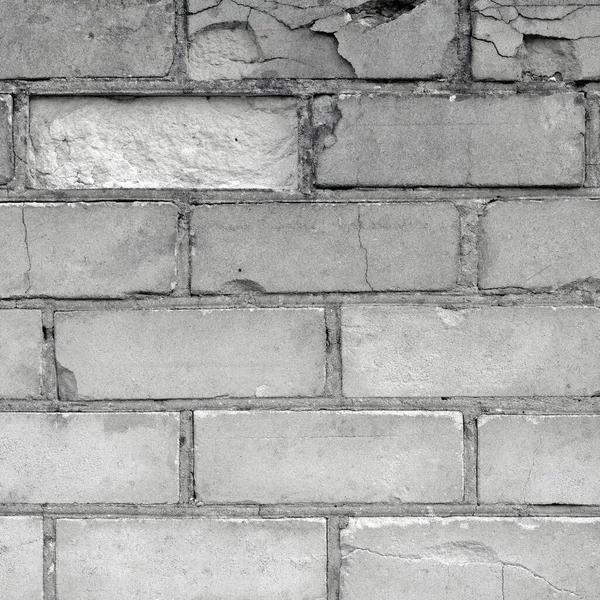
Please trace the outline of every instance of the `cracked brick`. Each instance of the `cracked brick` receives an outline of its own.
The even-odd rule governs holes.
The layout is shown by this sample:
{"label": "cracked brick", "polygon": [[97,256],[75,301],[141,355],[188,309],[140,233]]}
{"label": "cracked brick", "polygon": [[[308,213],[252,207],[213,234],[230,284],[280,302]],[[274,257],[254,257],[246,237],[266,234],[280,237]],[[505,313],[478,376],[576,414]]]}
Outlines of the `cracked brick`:
{"label": "cracked brick", "polygon": [[448,203],[401,203],[397,204],[313,205],[271,204],[236,206],[202,206],[194,209],[192,220],[192,292],[197,293],[239,293],[241,280],[245,281],[245,291],[262,290],[268,292],[326,292],[345,291],[450,289],[456,284],[458,265],[458,216],[455,208]]}
{"label": "cracked brick", "polygon": [[353,518],[341,533],[342,555],[341,600],[368,600],[374,597],[392,598],[400,588],[407,597],[436,600],[485,598],[489,600],[520,600],[524,598],[552,598],[558,600],[594,600],[600,587],[600,579],[597,568],[597,539],[600,532],[600,520],[568,518],[480,518],[465,517],[423,518]]}
{"label": "cracked brick", "polygon": [[530,1],[500,0],[474,0],[471,5],[472,17],[472,45],[473,57],[472,68],[475,79],[510,81],[525,79],[547,79],[559,81],[597,80],[600,76],[600,63],[597,58],[600,52],[600,6],[593,3],[581,2],[571,3],[559,0],[541,4]]}
{"label": "cracked brick", "polygon": [[457,66],[457,2],[452,0],[339,0],[333,3],[289,3],[267,0],[221,0],[217,2],[192,2],[189,7],[188,30],[190,38],[189,57],[189,71],[192,78],[201,80],[225,78],[365,78],[370,79],[401,78],[436,78],[452,76]]}

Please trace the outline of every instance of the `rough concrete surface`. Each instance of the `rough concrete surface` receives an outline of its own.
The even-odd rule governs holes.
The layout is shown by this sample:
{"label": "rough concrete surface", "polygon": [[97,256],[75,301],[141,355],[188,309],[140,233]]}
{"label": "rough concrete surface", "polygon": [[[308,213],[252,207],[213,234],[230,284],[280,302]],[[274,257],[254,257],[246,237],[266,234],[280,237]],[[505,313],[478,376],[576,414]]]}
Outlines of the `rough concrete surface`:
{"label": "rough concrete surface", "polygon": [[0,470],[3,475],[0,490],[0,502],[7,503],[168,503],[177,502],[179,497],[178,453],[179,417],[174,413],[86,414],[1,413],[0,418]]}
{"label": "rough concrete surface", "polygon": [[194,428],[196,472],[195,476],[197,499],[206,503],[250,502],[267,503],[319,502],[324,503],[355,502],[445,502],[459,501],[463,498],[462,414],[449,412],[330,412],[246,412],[195,412]]}
{"label": "rough concrete surface", "polygon": [[600,416],[583,415],[561,416],[495,416],[481,417],[478,422],[479,468],[479,486],[481,501],[489,503],[568,504],[588,505],[600,504],[600,482],[598,475],[600,468]]}
{"label": "rough concrete surface", "polygon": [[0,39],[0,78],[39,79],[54,77],[118,77],[167,75],[174,58],[174,0],[105,0],[89,2],[82,0],[3,0],[0,4],[0,21],[2,28]]}
{"label": "rough concrete surface", "polygon": [[0,227],[6,259],[0,265],[0,287],[3,296],[104,297],[116,297],[138,293],[170,293],[175,286],[176,266],[177,209],[173,204],[79,203],[49,204],[6,205],[0,206]]}
{"label": "rough concrete surface", "polygon": [[75,312],[59,312],[56,316],[56,357],[59,364],[59,383],[62,393],[70,397],[85,399],[166,398],[185,398],[223,396],[279,396],[318,395],[323,391],[325,370],[325,332],[323,311],[319,309],[246,309],[242,310],[167,310]]}
{"label": "rough concrete surface", "polygon": [[550,0],[541,3],[536,0],[473,0],[471,7],[473,17],[472,30],[473,74],[476,79],[512,81],[526,77],[536,79],[549,79],[557,81],[594,80],[600,78],[600,4],[587,1]]}
{"label": "rough concrete surface", "polygon": [[286,98],[242,98],[160,97],[116,99],[78,97],[74,98],[38,98],[31,101],[30,142],[30,167],[36,188],[263,188],[287,189],[296,187],[297,173],[297,132],[295,100]]}
{"label": "rough concrete surface", "polygon": [[337,0],[333,2],[291,2],[272,0],[192,0],[188,5],[189,63],[190,76],[195,79],[278,78],[351,78],[384,79],[429,78],[450,76],[457,68],[457,46],[458,6],[456,0]]}
{"label": "rough concrete surface", "polygon": [[320,519],[286,520],[194,519],[77,519],[57,521],[58,596],[62,600],[138,600],[176,598],[180,600],[248,600],[270,600],[276,598],[288,600],[326,600],[326,562],[325,521]]}
{"label": "rough concrete surface", "polygon": [[320,133],[317,169],[317,184],[324,187],[381,186],[573,186],[583,183],[585,111],[581,95],[568,93],[552,95],[491,95],[469,96],[457,94],[445,96],[344,95],[339,97],[320,97],[315,104],[315,123]]}
{"label": "rough concrete surface", "polygon": [[600,533],[600,520],[581,518],[391,518],[351,519],[348,527],[342,531],[342,563],[341,600],[396,600],[400,589],[405,597],[414,600],[596,600],[600,585],[598,537]]}
{"label": "rough concrete surface", "polygon": [[600,392],[600,375],[596,366],[600,357],[600,312],[597,308],[579,307],[492,307],[465,309],[447,309],[436,307],[369,306],[344,308],[342,314],[342,350],[344,395],[351,396],[534,396],[591,395]]}
{"label": "rough concrete surface", "polygon": [[267,292],[292,292],[449,289],[456,284],[458,272],[458,213],[450,203],[421,204],[403,203],[394,205],[375,204],[361,205],[281,205],[203,206],[195,208],[192,219],[193,249],[192,290],[197,293],[233,293],[245,290],[263,290]]}
{"label": "rough concrete surface", "polygon": [[2,516],[0,520],[0,587],[2,600],[42,600],[43,596],[42,519],[38,517],[8,517]]}
{"label": "rough concrete surface", "polygon": [[0,398],[18,398],[39,396],[41,390],[42,358],[42,325],[41,312],[37,310],[14,310],[0,310]]}
{"label": "rough concrete surface", "polygon": [[515,287],[532,289],[541,288],[585,289],[596,290],[600,281],[600,240],[597,235],[600,225],[600,204],[597,200],[576,199],[554,201],[546,199],[542,201],[528,202],[494,202],[486,208],[482,221],[482,241],[480,250],[479,285],[483,288]]}

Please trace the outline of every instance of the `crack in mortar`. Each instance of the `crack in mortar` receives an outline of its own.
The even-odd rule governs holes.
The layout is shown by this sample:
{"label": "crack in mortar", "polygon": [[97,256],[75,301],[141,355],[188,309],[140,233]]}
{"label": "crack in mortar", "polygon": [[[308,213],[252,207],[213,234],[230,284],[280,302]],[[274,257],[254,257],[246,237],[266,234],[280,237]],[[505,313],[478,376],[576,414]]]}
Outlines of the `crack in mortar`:
{"label": "crack in mortar", "polygon": [[[431,552],[422,554],[410,554],[404,555],[379,552],[365,548],[355,547],[343,555],[344,561],[353,554],[362,552],[383,558],[408,562],[429,561],[436,562],[446,566],[459,565],[485,564],[493,566],[501,566],[501,580],[503,599],[505,588],[505,568],[510,567],[523,570],[535,579],[542,581],[553,590],[560,593],[565,593],[582,600],[586,599],[571,590],[554,585],[540,574],[520,563],[501,560],[492,548],[478,542],[455,542],[431,548]],[[462,556],[452,552],[456,550],[463,552]],[[477,562],[477,558],[482,559]]]}
{"label": "crack in mortar", "polygon": [[371,291],[375,291],[369,280],[369,272],[368,251],[366,247],[363,243],[362,236],[363,223],[362,222],[361,208],[359,205],[357,208],[357,220],[358,226],[357,231],[358,243],[364,254],[365,264],[365,271],[364,275],[365,281]]}
{"label": "crack in mortar", "polygon": [[24,233],[24,242],[27,260],[28,266],[25,275],[27,286],[24,292],[24,296],[28,294],[31,288],[31,280],[30,273],[31,275],[32,264],[30,252],[28,242],[28,231],[26,223],[25,214],[25,207],[24,204],[21,208],[21,217]]}

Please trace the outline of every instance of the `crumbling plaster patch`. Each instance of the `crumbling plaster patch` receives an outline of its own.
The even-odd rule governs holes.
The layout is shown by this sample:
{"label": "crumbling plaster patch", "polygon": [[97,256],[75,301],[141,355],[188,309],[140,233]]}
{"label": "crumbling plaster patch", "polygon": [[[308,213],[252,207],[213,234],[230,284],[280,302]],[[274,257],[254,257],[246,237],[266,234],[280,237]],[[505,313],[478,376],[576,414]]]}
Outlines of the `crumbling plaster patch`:
{"label": "crumbling plaster patch", "polygon": [[269,0],[199,0],[190,2],[189,29],[190,40],[189,54],[190,74],[194,79],[243,78],[407,78],[445,77],[452,74],[456,66],[457,2],[453,0],[340,0],[324,4],[312,0],[284,2]]}
{"label": "crumbling plaster patch", "polygon": [[477,0],[472,4],[473,22],[472,36],[473,58],[473,74],[476,79],[517,80],[525,77],[561,80],[590,80],[600,78],[600,5],[579,3],[533,4],[519,4],[512,0]]}

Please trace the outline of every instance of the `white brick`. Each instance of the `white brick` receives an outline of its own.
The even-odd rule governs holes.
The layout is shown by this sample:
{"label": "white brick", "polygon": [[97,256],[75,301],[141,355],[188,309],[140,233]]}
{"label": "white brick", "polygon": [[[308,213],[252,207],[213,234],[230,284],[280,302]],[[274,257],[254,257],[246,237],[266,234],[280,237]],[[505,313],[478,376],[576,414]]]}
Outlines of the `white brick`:
{"label": "white brick", "polygon": [[480,265],[480,286],[484,288],[518,287],[525,288],[550,288],[570,284],[577,285],[584,284],[584,279],[600,280],[600,240],[597,233],[600,228],[600,201],[572,199],[559,201],[495,202],[488,207],[482,220],[483,236]]}
{"label": "white brick", "polygon": [[483,417],[478,420],[479,486],[480,500],[485,503],[570,504],[600,504],[600,416],[585,415],[555,416],[504,415]]}
{"label": "white brick", "polygon": [[32,310],[10,309],[12,310],[0,310],[0,397],[11,398],[22,398],[39,395],[41,391],[41,379],[42,329],[41,312],[37,310]]}
{"label": "white brick", "polygon": [[254,600],[326,600],[326,549],[324,521],[317,519],[291,520],[153,519],[83,519],[79,520],[59,520],[57,526],[58,597],[62,600],[139,600],[176,598],[180,600],[246,600],[250,597]]}
{"label": "white brick", "polygon": [[295,100],[286,98],[182,97],[151,97],[123,100],[88,97],[34,98],[30,105],[31,168],[36,187],[61,188],[295,188],[297,176],[297,128]]}
{"label": "white brick", "polygon": [[600,586],[600,573],[598,569],[598,541],[600,534],[600,518],[489,518],[451,517],[447,518],[392,518],[350,519],[349,527],[342,532],[341,600],[395,600],[401,597],[413,600],[567,600],[574,598],[595,600]]}
{"label": "white brick", "polygon": [[344,502],[449,502],[463,500],[462,456],[462,416],[458,413],[430,412],[195,412],[195,477],[197,496],[204,503],[253,502],[259,503]]}
{"label": "white brick", "polygon": [[0,517],[0,587],[2,600],[43,600],[43,548],[42,519],[38,517]]}
{"label": "white brick", "polygon": [[6,258],[0,269],[4,276],[0,281],[0,293],[5,296],[114,297],[137,293],[170,293],[176,280],[175,249],[177,226],[177,208],[172,204],[79,203],[75,204],[28,204],[23,206],[7,205],[0,206],[0,227]]}
{"label": "white brick", "polygon": [[282,396],[319,395],[323,390],[325,366],[325,336],[323,311],[319,309],[244,309],[240,310],[163,310],[80,312],[56,313],[56,354],[64,382],[68,382],[73,395],[73,377],[76,381],[78,396],[83,399],[97,399],[209,397],[224,395],[241,396]]}
{"label": "white brick", "polygon": [[239,290],[249,286],[269,292],[297,292],[449,289],[455,284],[458,270],[458,213],[450,203],[400,203],[396,204],[341,205],[315,204],[224,205],[202,206],[195,209],[192,221],[194,244],[192,288],[196,292],[223,292]]}
{"label": "white brick", "polygon": [[318,155],[317,184],[330,187],[369,186],[573,186],[583,184],[585,110],[581,96],[565,92],[552,95],[534,95],[484,96],[464,95],[438,96],[346,95],[334,100],[338,108],[332,108],[330,98],[319,99],[316,106],[316,123],[329,129],[332,133],[323,139],[324,148]]}
{"label": "white brick", "polygon": [[2,474],[2,485],[0,489],[0,502],[9,503],[173,503],[178,501],[179,478],[178,473],[179,419],[177,414],[169,413],[106,414],[40,413],[0,413],[0,470]]}
{"label": "white brick", "polygon": [[590,307],[487,307],[453,310],[436,307],[363,306],[344,308],[342,320],[343,381],[345,396],[481,396],[591,395],[600,390],[600,373],[597,367],[600,356],[600,310]]}
{"label": "white brick", "polygon": [[12,97],[8,95],[0,95],[0,185],[8,182],[12,179],[14,171],[13,139],[12,130],[12,110],[13,106]]}

